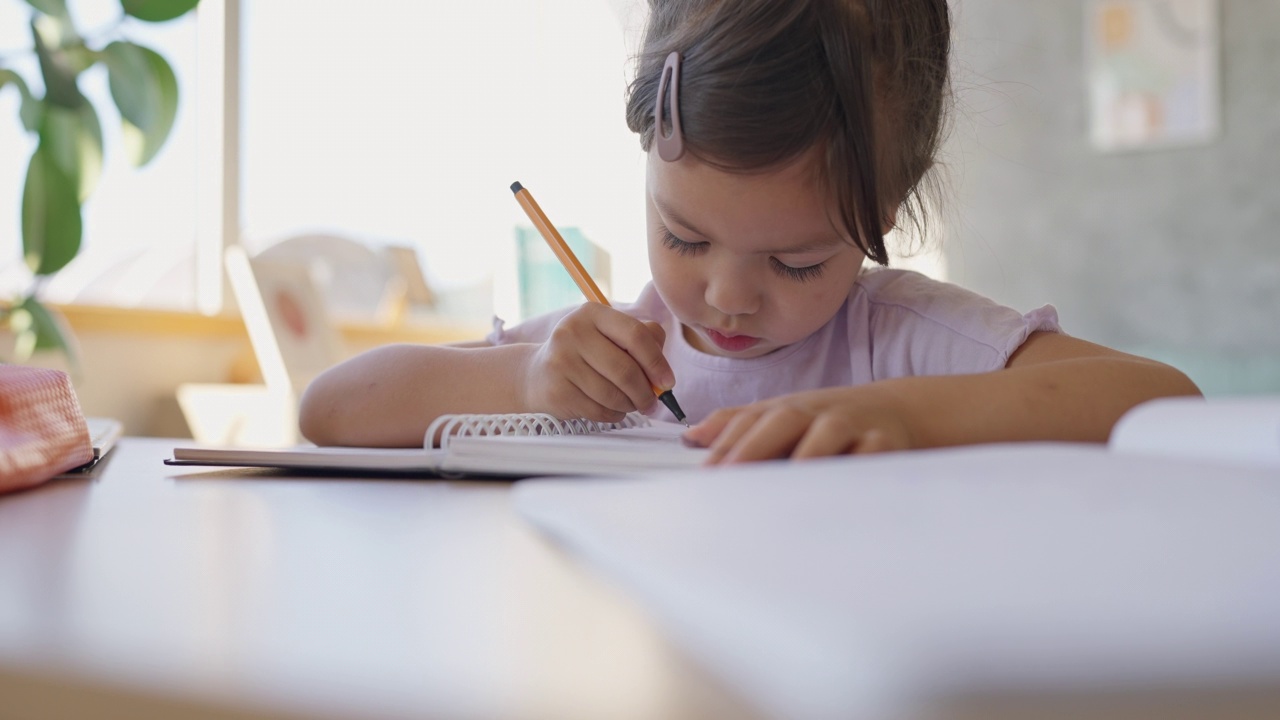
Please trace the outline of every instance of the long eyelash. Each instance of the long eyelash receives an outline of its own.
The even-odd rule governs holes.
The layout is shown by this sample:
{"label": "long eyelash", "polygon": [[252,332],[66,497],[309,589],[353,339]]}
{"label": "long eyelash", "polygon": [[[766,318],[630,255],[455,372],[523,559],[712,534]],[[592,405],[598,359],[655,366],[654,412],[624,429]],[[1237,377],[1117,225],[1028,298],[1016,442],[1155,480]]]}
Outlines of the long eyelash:
{"label": "long eyelash", "polygon": [[825,268],[825,261],[814,265],[799,268],[786,265],[774,258],[770,258],[770,262],[775,271],[780,275],[799,282],[804,282],[815,280],[821,276]]}
{"label": "long eyelash", "polygon": [[[775,258],[770,258],[770,264],[779,275],[801,283],[815,280],[821,276],[825,269],[825,261],[814,265],[798,268],[786,265]],[[684,256],[697,254],[706,249],[707,242],[691,243],[678,238],[668,228],[661,228],[663,246]]]}
{"label": "long eyelash", "polygon": [[663,228],[661,229],[663,245],[681,255],[691,255],[699,253],[706,248],[707,243],[692,243],[682,240],[671,233],[669,229]]}

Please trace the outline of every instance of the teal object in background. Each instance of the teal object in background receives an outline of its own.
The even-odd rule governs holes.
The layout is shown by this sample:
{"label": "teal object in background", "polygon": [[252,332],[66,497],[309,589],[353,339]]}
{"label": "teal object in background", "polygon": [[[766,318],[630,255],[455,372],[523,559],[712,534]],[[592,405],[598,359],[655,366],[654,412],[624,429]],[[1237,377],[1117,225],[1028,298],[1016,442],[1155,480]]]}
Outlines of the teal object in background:
{"label": "teal object in background", "polygon": [[1269,395],[1280,394],[1280,356],[1272,355],[1183,350],[1163,347],[1137,346],[1121,349],[1168,364],[1182,371],[1209,397],[1248,395]]}
{"label": "teal object in background", "polygon": [[[585,298],[573,280],[536,229],[530,226],[516,226],[517,260],[517,271],[521,317],[527,319],[564,307],[583,303]],[[577,227],[558,228],[563,238],[606,296],[611,295],[611,269],[609,253],[590,241]]]}

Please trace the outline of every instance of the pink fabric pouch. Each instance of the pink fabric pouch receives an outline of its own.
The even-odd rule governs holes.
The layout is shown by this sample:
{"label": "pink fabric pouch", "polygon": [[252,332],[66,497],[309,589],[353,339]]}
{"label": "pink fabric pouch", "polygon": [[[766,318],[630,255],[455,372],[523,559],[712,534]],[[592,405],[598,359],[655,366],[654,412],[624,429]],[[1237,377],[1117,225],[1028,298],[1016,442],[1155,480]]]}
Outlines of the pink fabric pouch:
{"label": "pink fabric pouch", "polygon": [[0,365],[0,494],[37,485],[59,474],[92,462],[94,455],[88,427],[68,375],[60,371],[13,365]]}

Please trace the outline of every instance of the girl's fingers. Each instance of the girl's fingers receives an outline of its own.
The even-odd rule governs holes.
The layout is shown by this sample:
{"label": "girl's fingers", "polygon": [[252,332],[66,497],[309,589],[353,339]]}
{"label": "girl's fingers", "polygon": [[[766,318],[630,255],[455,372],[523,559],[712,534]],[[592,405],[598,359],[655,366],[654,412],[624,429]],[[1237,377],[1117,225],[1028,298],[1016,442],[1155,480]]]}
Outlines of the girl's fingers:
{"label": "girl's fingers", "polygon": [[788,407],[775,407],[762,415],[739,435],[733,447],[724,454],[722,462],[727,463],[749,462],[770,459],[788,457],[807,432],[812,416]]}
{"label": "girl's fingers", "polygon": [[[583,387],[584,384],[593,384],[591,380],[580,377],[566,379],[572,386],[576,396],[566,407],[568,417],[562,419],[582,418],[598,422],[620,422],[625,416],[625,411],[615,410],[595,400],[588,389]],[[598,388],[600,383],[604,383],[602,378],[595,382]]]}
{"label": "girl's fingers", "polygon": [[652,385],[664,389],[670,389],[675,383],[674,374],[662,352],[665,334],[657,323],[644,323],[616,311],[602,315],[597,327],[603,335],[628,355],[642,377],[636,381],[644,385],[647,393],[652,396]]}
{"label": "girl's fingers", "polygon": [[710,444],[711,452],[706,464],[715,464],[720,462],[738,443],[741,438],[755,423],[763,413],[758,407],[748,406],[733,414],[724,427]]}
{"label": "girl's fingers", "polygon": [[626,412],[636,409],[645,409],[654,401],[654,395],[636,361],[629,354],[614,343],[594,325],[577,332],[567,333],[559,339],[557,353],[565,359],[560,372],[575,376],[585,392],[598,402],[613,409]]}
{"label": "girl's fingers", "polygon": [[769,401],[717,411],[683,435],[692,444],[712,449],[707,464],[742,462],[787,457],[801,459],[850,454],[878,453],[906,449],[912,445],[907,428],[893,414],[856,412],[846,404],[837,403],[827,394],[806,393],[791,398]]}
{"label": "girl's fingers", "polygon": [[859,440],[854,450],[854,454],[868,454],[884,452],[899,449],[891,440],[889,435],[881,429],[871,429],[864,434]]}
{"label": "girl's fingers", "polygon": [[665,343],[666,333],[660,323],[652,321],[643,322],[644,326],[654,338],[657,343],[660,351]]}
{"label": "girl's fingers", "polygon": [[717,438],[732,419],[736,416],[741,408],[726,408],[714,411],[710,416],[684,433],[683,438],[698,447],[709,447]]}
{"label": "girl's fingers", "polygon": [[[636,408],[634,400],[607,377],[598,372],[588,358],[582,358],[577,368],[567,378],[587,399],[612,413],[623,414]],[[598,419],[592,416],[587,419]]]}
{"label": "girl's fingers", "polygon": [[592,395],[611,407],[627,410],[647,410],[656,400],[651,385],[632,356],[606,340],[604,342],[610,344],[608,348],[584,354],[584,359],[594,373],[608,385],[608,389],[600,389],[601,395]]}
{"label": "girl's fingers", "polygon": [[[831,414],[824,414],[818,416],[809,427],[803,438],[796,446],[791,458],[800,459],[822,457],[846,454],[850,452],[858,441],[858,432],[845,421]],[[869,434],[877,432],[873,430]]]}
{"label": "girl's fingers", "polygon": [[588,303],[573,311],[558,324],[552,335],[552,341],[560,358],[580,360],[608,382],[612,389],[599,388],[594,382],[584,380],[584,390],[598,402],[617,411],[647,410],[657,402],[653,387],[670,388],[674,383],[673,373],[662,352],[665,334],[660,325],[653,323],[644,323],[607,306]]}

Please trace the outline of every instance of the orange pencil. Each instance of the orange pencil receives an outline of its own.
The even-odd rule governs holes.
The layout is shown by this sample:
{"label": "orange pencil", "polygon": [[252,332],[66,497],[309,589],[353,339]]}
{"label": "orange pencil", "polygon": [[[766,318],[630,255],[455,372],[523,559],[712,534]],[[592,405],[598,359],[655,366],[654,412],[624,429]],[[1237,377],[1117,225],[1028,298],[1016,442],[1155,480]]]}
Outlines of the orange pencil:
{"label": "orange pencil", "polygon": [[[530,193],[518,182],[511,184],[511,189],[520,205],[583,293],[589,301],[609,306],[609,302],[560,234],[543,212]],[[660,401],[671,411],[678,421],[685,422],[685,414],[680,407],[672,391],[652,385],[651,388]]]}

